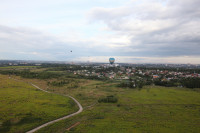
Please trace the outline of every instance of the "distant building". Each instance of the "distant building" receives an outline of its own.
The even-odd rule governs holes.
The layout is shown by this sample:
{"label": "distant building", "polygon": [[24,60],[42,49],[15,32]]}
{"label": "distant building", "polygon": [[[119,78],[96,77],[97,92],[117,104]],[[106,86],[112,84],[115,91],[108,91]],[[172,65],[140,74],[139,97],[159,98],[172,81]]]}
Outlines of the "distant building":
{"label": "distant building", "polygon": [[153,75],[153,79],[159,78],[159,76],[157,75]]}

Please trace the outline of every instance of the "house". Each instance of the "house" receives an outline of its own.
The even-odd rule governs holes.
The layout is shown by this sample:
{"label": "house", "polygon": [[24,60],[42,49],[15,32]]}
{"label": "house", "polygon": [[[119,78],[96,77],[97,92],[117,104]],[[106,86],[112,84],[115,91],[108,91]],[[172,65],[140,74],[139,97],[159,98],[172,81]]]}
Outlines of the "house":
{"label": "house", "polygon": [[159,78],[159,76],[157,75],[153,75],[153,79]]}

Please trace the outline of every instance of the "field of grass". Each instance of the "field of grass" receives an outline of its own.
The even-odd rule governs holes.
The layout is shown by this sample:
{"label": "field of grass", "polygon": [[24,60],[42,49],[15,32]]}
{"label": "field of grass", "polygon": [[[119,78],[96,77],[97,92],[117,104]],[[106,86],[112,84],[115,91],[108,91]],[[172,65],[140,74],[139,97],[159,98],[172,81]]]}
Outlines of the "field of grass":
{"label": "field of grass", "polygon": [[[155,86],[145,86],[142,90],[132,89],[124,89],[115,87],[115,84],[106,83],[99,81],[86,81],[81,85],[83,86],[70,91],[77,99],[83,103],[85,108],[84,112],[72,118],[62,121],[40,130],[38,133],[45,133],[43,132],[52,133],[56,132],[61,133],[65,132],[84,133],[103,133],[101,132],[110,133],[150,133],[148,132],[157,133],[189,133],[187,132],[196,133],[200,133],[200,92],[182,88],[171,88]],[[90,108],[87,108],[88,104],[87,103],[91,104],[97,101],[100,96],[114,95],[118,97],[118,103],[99,103],[94,106]],[[77,123],[81,123],[69,131],[67,129],[71,126]],[[64,89],[61,91],[66,92],[70,90]]]}
{"label": "field of grass", "polygon": [[[200,93],[199,89],[194,90],[183,88],[152,86],[146,86],[140,90],[116,87],[117,86],[116,82],[81,79],[62,77],[55,79],[47,79],[43,80],[39,79],[26,79],[16,76],[14,77],[20,81],[31,82],[44,89],[57,93],[64,94],[68,94],[75,97],[83,106],[84,110],[81,114],[56,123],[37,131],[39,133],[62,133],[66,132],[73,133],[142,133],[198,133],[200,132]],[[117,97],[119,101],[116,103],[98,103],[98,98],[113,95]],[[48,85],[48,82],[52,82],[54,81],[59,82],[64,80],[70,80],[70,83],[62,86],[56,86]],[[23,83],[24,86],[28,85],[29,87],[24,87],[27,96],[31,96],[29,95],[38,92],[32,87],[27,84]],[[52,108],[49,106],[54,104],[41,104],[40,101],[32,101],[32,102],[41,106],[46,106],[46,108]],[[34,117],[39,118],[43,116],[39,113],[35,113]],[[49,98],[48,96],[43,97],[42,101]],[[54,111],[50,109],[48,113],[50,114]],[[28,92],[30,86],[32,93]],[[56,98],[52,101],[58,102]],[[26,118],[30,117],[25,113]],[[31,104],[26,106],[27,108],[32,105]],[[74,124],[77,126],[71,128]],[[19,106],[16,111],[20,110]],[[53,99],[51,95],[49,99]],[[21,130],[25,127],[21,126]],[[8,101],[5,105],[10,103]],[[93,105],[92,108],[88,106]],[[15,125],[11,127],[14,129]],[[23,84],[14,82],[17,84]],[[73,86],[75,83],[77,86]],[[36,95],[42,95],[41,93]],[[70,128],[70,131],[66,130]],[[34,109],[39,109],[40,107]],[[6,116],[10,114],[5,114]]]}
{"label": "field of grass", "polygon": [[74,101],[67,97],[64,97],[59,95],[46,93],[39,90],[38,90],[32,86],[25,82],[20,81],[16,81],[12,79],[5,75],[0,75],[0,132],[5,133],[7,132],[14,133],[24,132],[42,124],[51,120],[62,117],[63,116],[69,114],[78,110],[78,108]]}

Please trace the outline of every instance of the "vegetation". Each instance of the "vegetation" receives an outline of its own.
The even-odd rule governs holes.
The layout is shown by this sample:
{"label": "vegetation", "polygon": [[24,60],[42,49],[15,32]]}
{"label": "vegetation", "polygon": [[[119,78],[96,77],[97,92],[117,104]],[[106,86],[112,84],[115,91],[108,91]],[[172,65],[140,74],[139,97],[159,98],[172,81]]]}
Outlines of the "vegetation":
{"label": "vegetation", "polygon": [[57,78],[61,75],[59,74],[48,72],[43,71],[45,72],[32,72],[29,70],[25,70],[21,71],[17,70],[0,70],[0,73],[6,75],[15,75],[20,76],[24,78],[33,78],[44,79]]}
{"label": "vegetation", "polygon": [[14,132],[24,132],[44,123],[49,121],[71,113],[76,111],[78,109],[77,108],[71,99],[66,97],[61,96],[47,93],[40,91],[39,91],[32,86],[26,83],[20,81],[16,81],[12,79],[11,79],[7,76],[0,75],[0,97],[1,101],[0,106],[0,132],[6,133],[7,132],[13,133]]}
{"label": "vegetation", "polygon": [[[185,89],[171,88],[153,86],[146,86],[140,91],[133,89],[118,89],[117,98],[118,96],[118,103],[109,103],[109,104],[102,102],[93,107],[87,109],[82,113],[72,118],[64,120],[40,130],[36,133],[50,132],[48,133],[58,132],[91,133],[103,133],[101,132],[110,133],[129,133],[136,132],[134,133],[147,132],[159,132],[166,133],[173,132],[177,133],[181,132],[186,133],[190,132],[197,133],[200,131],[199,123],[200,107],[200,93],[198,92]],[[65,130],[80,121],[80,124],[69,131]],[[109,94],[116,93],[117,89],[111,87]],[[103,89],[101,84],[99,88]]]}
{"label": "vegetation", "polygon": [[139,79],[134,79],[134,80],[130,78],[128,81],[124,81],[118,84],[118,87],[122,87],[125,88],[123,87],[128,88],[140,88],[138,89],[144,88],[142,87],[146,84],[144,83],[148,84],[152,84],[144,81],[145,80]]}
{"label": "vegetation", "polygon": [[156,85],[168,87],[175,87],[180,86],[192,89],[195,88],[200,88],[200,78],[184,78],[177,80],[163,81],[160,79],[155,80],[154,83]]}
{"label": "vegetation", "polygon": [[179,85],[177,84],[179,84],[177,80],[166,81],[156,80],[154,82],[155,86],[156,85],[168,87],[175,87]]}
{"label": "vegetation", "polygon": [[[97,80],[91,77],[74,75],[70,72],[68,70],[83,68],[79,66],[72,68],[66,65],[52,66],[47,65],[36,69],[22,70],[17,69],[15,70],[1,70],[1,72],[8,75],[1,75],[0,86],[0,98],[4,99],[0,104],[0,128],[5,132],[12,132],[14,131],[23,132],[49,120],[68,113],[73,112],[76,107],[74,102],[66,98],[51,94],[47,94],[37,90],[24,82],[30,82],[35,84],[40,87],[52,92],[62,94],[68,94],[75,97],[82,105],[85,110],[80,114],[71,118],[55,123],[36,132],[39,133],[54,133],[56,132],[61,133],[65,132],[76,133],[123,133],[160,132],[165,133],[174,132],[189,133],[187,132],[199,133],[200,129],[199,125],[200,121],[200,103],[200,92],[198,84],[199,80],[191,78],[178,80],[164,81],[160,79],[152,81],[148,76],[143,75],[143,79],[139,74],[132,77],[119,83],[119,80]],[[9,74],[16,79],[18,79],[18,82],[7,78]],[[188,89],[183,87],[196,88],[198,89]],[[180,86],[183,85],[182,88],[173,86]],[[90,71],[91,67],[86,69]],[[116,69],[111,68],[113,72]],[[139,88],[137,89],[128,89],[130,88]],[[42,74],[46,75],[43,78]],[[72,125],[77,125],[73,127]]]}
{"label": "vegetation", "polygon": [[65,80],[57,81],[47,82],[47,85],[56,86],[60,87],[71,83],[72,82],[76,81],[75,80],[69,79],[68,80],[64,79]]}
{"label": "vegetation", "polygon": [[183,79],[180,81],[182,84],[184,86],[188,88],[200,88],[200,78],[186,78],[188,79]]}
{"label": "vegetation", "polygon": [[111,95],[106,97],[100,98],[99,98],[98,102],[101,103],[101,102],[106,103],[116,103],[118,100],[116,96]]}

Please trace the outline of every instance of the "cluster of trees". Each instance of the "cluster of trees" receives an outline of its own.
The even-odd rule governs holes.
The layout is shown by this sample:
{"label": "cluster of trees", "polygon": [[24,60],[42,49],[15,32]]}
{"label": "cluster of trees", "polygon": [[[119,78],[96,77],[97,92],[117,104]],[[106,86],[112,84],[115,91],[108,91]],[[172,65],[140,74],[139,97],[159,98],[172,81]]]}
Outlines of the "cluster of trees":
{"label": "cluster of trees", "polygon": [[118,86],[118,87],[122,87],[125,88],[123,87],[127,88],[125,87],[132,88],[144,88],[142,87],[146,84],[142,81],[139,81],[135,83],[136,82],[127,81],[129,82],[121,82]]}
{"label": "cluster of trees", "polygon": [[42,64],[41,67],[44,68],[48,68],[49,71],[65,71],[69,70],[72,71],[83,70],[87,70],[91,72],[93,70],[93,66],[85,66],[77,65],[63,64]]}
{"label": "cluster of trees", "polygon": [[118,100],[116,96],[111,95],[106,97],[100,98],[99,97],[98,102],[101,103],[101,102],[106,103],[116,103]]}
{"label": "cluster of trees", "polygon": [[28,70],[18,71],[20,70],[3,70],[5,71],[0,71],[1,74],[11,75],[15,75],[20,76],[24,78],[34,78],[43,79],[58,78],[60,75],[61,77],[61,75],[57,73],[45,72],[47,71],[39,72],[31,72]]}
{"label": "cluster of trees", "polygon": [[169,71],[180,72],[185,72],[192,73],[197,72],[195,73],[200,73],[200,69],[196,67],[196,68],[193,67],[192,69],[191,66],[187,68],[188,67],[178,67],[180,68],[174,67],[168,67],[164,66],[166,67],[136,67],[136,69],[149,70],[155,70],[159,69],[161,71],[165,71],[165,70]]}
{"label": "cluster of trees", "polygon": [[183,79],[180,81],[183,86],[189,88],[200,88],[200,78],[185,78],[187,79]]}
{"label": "cluster of trees", "polygon": [[[65,76],[67,78],[80,78],[84,79],[101,80],[107,80],[107,78],[100,78],[97,76],[91,76],[79,75],[75,75],[68,73],[69,74],[63,73],[58,73],[45,71],[39,72],[32,72],[29,70],[16,70],[12,69],[14,70],[0,70],[1,75],[2,74],[9,75],[15,75],[20,76],[24,78],[31,78],[44,79],[57,78],[61,76]],[[58,68],[48,68],[48,70],[55,71],[57,71],[65,69],[73,69],[69,67],[71,66],[65,66],[65,67],[61,65],[60,67],[60,64]],[[52,83],[52,85],[57,86],[62,86],[62,84],[66,84],[67,81],[63,81],[60,83],[56,83],[58,82]],[[82,67],[78,66],[76,67],[72,68],[74,69],[78,69]],[[43,67],[47,67],[45,64]]]}
{"label": "cluster of trees", "polygon": [[47,72],[43,71],[45,72],[36,72],[38,73],[34,72],[27,71],[23,71],[18,75],[25,78],[33,78],[44,79],[57,78],[61,75],[59,74]]}
{"label": "cluster of trees", "polygon": [[55,86],[61,87],[74,81],[75,80],[62,80],[60,81],[56,81],[48,82],[47,85],[50,86],[48,85]]}
{"label": "cluster of trees", "polygon": [[155,80],[154,83],[156,85],[168,87],[176,87],[180,85],[178,81],[178,80],[162,81],[159,79],[157,80]]}
{"label": "cluster of trees", "polygon": [[180,86],[188,88],[200,88],[200,78],[185,78],[177,79],[173,79],[169,81],[164,81],[160,78],[161,79],[157,79],[153,81],[152,80],[144,79],[140,79],[134,80],[130,79],[127,81],[122,82],[118,84],[118,87],[129,88],[141,88],[145,85],[149,85],[153,84],[161,86],[170,87],[175,87]]}
{"label": "cluster of trees", "polygon": [[109,78],[103,77],[105,78],[101,78],[97,76],[88,76],[82,75],[78,75],[78,78],[86,79],[97,80],[107,80]]}
{"label": "cluster of trees", "polygon": [[129,88],[143,88],[144,85],[150,84],[152,84],[147,81],[145,81],[141,79],[136,79],[134,80],[130,78],[128,81],[122,82],[119,84],[118,83],[118,87]]}
{"label": "cluster of trees", "polygon": [[173,87],[182,86],[188,88],[200,88],[200,78],[182,78],[180,79],[173,80],[167,81],[161,81],[161,79],[155,80],[154,83],[156,85],[164,86],[169,87]]}
{"label": "cluster of trees", "polygon": [[64,79],[66,80],[57,81],[47,82],[47,85],[55,86],[60,87],[67,85],[70,85],[68,87],[72,88],[76,88],[80,86],[79,85],[78,81],[76,81],[72,79],[66,79],[68,80]]}

